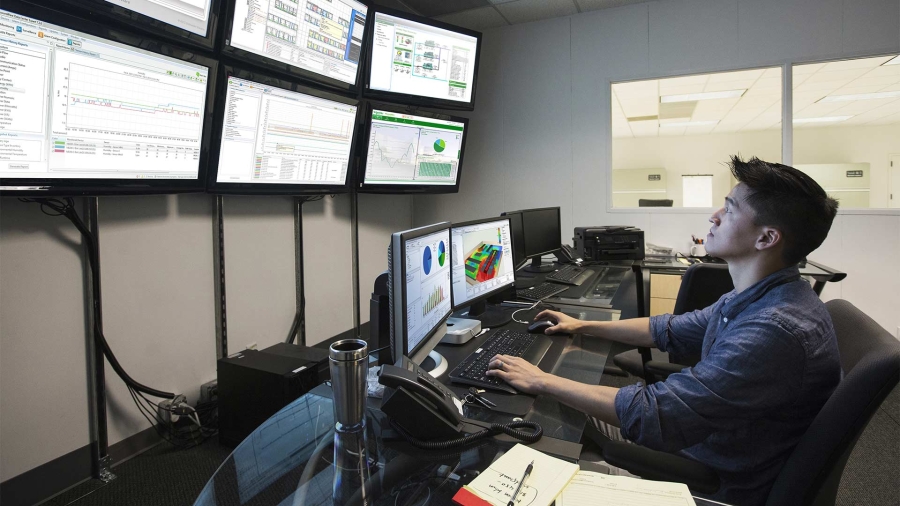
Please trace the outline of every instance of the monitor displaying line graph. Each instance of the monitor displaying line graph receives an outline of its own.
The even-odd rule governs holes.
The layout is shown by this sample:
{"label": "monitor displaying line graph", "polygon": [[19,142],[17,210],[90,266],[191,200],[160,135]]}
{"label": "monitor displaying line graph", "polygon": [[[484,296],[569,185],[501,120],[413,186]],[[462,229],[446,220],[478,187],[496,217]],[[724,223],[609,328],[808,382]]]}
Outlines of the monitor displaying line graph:
{"label": "monitor displaying line graph", "polygon": [[374,109],[370,118],[369,140],[363,184],[455,185],[461,156],[464,123]]}
{"label": "monitor displaying line graph", "polygon": [[222,126],[222,137],[216,181],[220,183],[343,185],[346,180],[356,118],[357,106],[288,90],[231,76],[226,85],[225,116]]}
{"label": "monitor displaying line graph", "polygon": [[0,153],[0,177],[27,179],[198,179],[207,99],[209,68],[0,10]]}

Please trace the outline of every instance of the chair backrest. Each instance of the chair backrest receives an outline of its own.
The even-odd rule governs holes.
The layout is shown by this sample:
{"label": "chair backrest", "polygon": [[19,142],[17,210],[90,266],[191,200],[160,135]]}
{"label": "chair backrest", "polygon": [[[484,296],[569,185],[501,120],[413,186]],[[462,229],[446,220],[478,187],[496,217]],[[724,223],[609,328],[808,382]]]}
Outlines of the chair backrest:
{"label": "chair backrest", "polygon": [[846,463],[858,438],[886,396],[900,381],[900,343],[873,320],[845,300],[833,300],[825,303],[834,325],[845,376],[799,442],[777,478],[767,500],[766,506],[799,505],[834,505],[838,486]]}
{"label": "chair backrest", "polygon": [[[721,296],[733,290],[734,286],[727,264],[698,263],[689,267],[683,276],[672,314],[678,315],[705,308],[717,302]],[[688,366],[695,366],[700,361],[700,352],[687,356],[677,356],[669,355],[670,362]]]}
{"label": "chair backrest", "polygon": [[639,207],[673,207],[673,199],[639,199]]}

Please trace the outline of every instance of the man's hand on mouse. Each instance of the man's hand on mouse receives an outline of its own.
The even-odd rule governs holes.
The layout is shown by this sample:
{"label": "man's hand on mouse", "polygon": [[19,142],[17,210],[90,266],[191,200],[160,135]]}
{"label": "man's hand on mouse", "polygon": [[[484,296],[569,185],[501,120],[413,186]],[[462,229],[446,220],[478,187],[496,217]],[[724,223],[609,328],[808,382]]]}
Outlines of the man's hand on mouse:
{"label": "man's hand on mouse", "polygon": [[549,310],[543,310],[534,319],[534,321],[543,320],[549,320],[555,324],[544,331],[545,334],[565,333],[572,334],[578,333],[578,329],[581,321],[566,315],[560,312]]}
{"label": "man's hand on mouse", "polygon": [[541,370],[536,366],[520,357],[516,357],[505,355],[496,355],[491,360],[488,366],[487,375],[499,377],[520,392],[532,394],[540,394],[546,383],[546,379],[549,375]]}

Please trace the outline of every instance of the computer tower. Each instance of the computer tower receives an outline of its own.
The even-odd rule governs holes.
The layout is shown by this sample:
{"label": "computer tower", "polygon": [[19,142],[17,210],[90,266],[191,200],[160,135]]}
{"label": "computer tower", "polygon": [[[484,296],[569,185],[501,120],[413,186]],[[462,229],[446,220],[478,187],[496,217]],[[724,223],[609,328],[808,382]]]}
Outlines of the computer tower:
{"label": "computer tower", "polygon": [[327,350],[313,350],[325,353],[324,365],[325,375],[322,374],[322,361],[303,357],[303,347],[281,343],[272,350],[246,350],[219,360],[217,365],[219,414],[219,442],[225,446],[234,447],[239,444],[262,423],[281,409],[327,379]]}

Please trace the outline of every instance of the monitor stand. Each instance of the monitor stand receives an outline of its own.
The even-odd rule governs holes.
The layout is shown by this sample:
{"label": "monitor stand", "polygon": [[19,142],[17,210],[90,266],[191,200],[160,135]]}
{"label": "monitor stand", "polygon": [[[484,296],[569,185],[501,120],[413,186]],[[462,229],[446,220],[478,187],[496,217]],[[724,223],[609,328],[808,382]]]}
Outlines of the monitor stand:
{"label": "monitor stand", "polygon": [[478,319],[481,323],[482,329],[487,328],[495,328],[505,325],[511,321],[511,313],[506,309],[499,306],[493,306],[488,307],[486,301],[482,300],[471,305],[467,313],[462,314],[470,319]]}
{"label": "monitor stand", "polygon": [[419,368],[429,373],[432,377],[437,378],[443,374],[448,370],[448,361],[439,353],[433,350],[432,350],[419,366]]}
{"label": "monitor stand", "polygon": [[531,264],[525,266],[523,270],[527,272],[538,273],[548,273],[556,270],[556,266],[552,263],[546,264],[542,264],[542,260],[540,256],[532,258]]}

